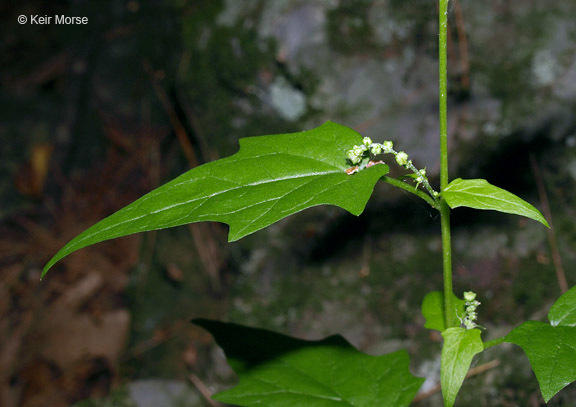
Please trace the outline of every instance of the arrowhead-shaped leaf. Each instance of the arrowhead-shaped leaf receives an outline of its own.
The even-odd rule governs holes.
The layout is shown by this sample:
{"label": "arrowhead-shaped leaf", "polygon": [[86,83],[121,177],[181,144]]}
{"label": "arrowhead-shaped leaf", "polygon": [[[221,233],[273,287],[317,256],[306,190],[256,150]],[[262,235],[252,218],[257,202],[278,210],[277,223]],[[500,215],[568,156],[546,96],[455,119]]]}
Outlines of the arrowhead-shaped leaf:
{"label": "arrowhead-shaped leaf", "polygon": [[[433,330],[443,331],[447,328],[445,327],[444,308],[444,294],[440,291],[435,291],[427,294],[424,299],[422,304],[421,311],[426,320],[425,324],[425,328]],[[452,303],[454,305],[453,316],[462,318],[464,315],[464,307],[465,301],[452,294],[453,298]]]}
{"label": "arrowhead-shaped leaf", "polygon": [[505,190],[489,184],[486,180],[480,179],[476,179],[464,180],[459,178],[452,181],[442,192],[442,196],[451,208],[456,208],[461,206],[484,210],[491,210],[523,216],[537,221],[549,227],[548,223],[541,213],[534,207],[525,201],[513,194]]}
{"label": "arrowhead-shaped leaf", "polygon": [[549,312],[549,318],[552,325],[540,322],[530,321],[524,323],[516,328],[505,337],[505,341],[519,345],[526,354],[538,381],[544,399],[547,403],[553,396],[565,387],[576,380],[576,328],[574,318],[576,306],[576,287],[574,287],[557,300]]}
{"label": "arrowhead-shaped leaf", "polygon": [[58,252],[44,268],[43,275],[60,259],[77,250],[96,243],[134,233],[166,228],[201,221],[216,221],[230,224],[229,240],[234,241],[263,228],[283,218],[307,208],[321,204],[336,205],[357,216],[362,212],[378,179],[388,172],[388,166],[383,164],[372,166],[352,175],[347,174],[346,152],[355,145],[361,143],[362,138],[360,134],[344,126],[329,122],[317,128],[304,132],[240,139],[240,150],[235,155],[194,168],[170,182],[158,188],[91,227],[73,239]]}
{"label": "arrowhead-shaped leaf", "polygon": [[406,352],[400,351],[381,356],[372,356],[361,353],[340,336],[333,336],[320,341],[305,341],[268,331],[202,319],[193,321],[209,331],[224,350],[230,364],[239,376],[239,384],[231,389],[217,394],[214,398],[223,402],[245,407],[286,407],[303,406],[326,407],[363,407],[386,406],[393,407],[408,406],[423,382],[422,378],[413,377],[409,371],[409,358]]}
{"label": "arrowhead-shaped leaf", "polygon": [[475,355],[483,351],[484,347],[480,335],[480,330],[476,329],[454,328],[450,328],[442,332],[444,342],[441,359],[441,384],[445,407],[452,407],[468,371],[472,360]]}

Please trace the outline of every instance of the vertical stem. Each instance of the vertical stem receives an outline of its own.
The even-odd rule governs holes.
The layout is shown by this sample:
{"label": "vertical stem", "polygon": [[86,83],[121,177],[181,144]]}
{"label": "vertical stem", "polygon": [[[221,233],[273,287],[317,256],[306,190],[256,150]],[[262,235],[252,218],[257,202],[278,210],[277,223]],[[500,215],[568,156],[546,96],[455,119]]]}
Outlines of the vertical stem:
{"label": "vertical stem", "polygon": [[447,328],[453,327],[458,325],[455,316],[453,315],[454,309],[454,305],[452,299],[453,294],[452,279],[451,239],[450,224],[450,209],[444,200],[441,200],[441,210],[440,208],[441,218],[442,241],[443,257],[443,270],[444,292],[444,304],[445,326]]}
{"label": "vertical stem", "polygon": [[440,0],[439,15],[439,108],[440,130],[440,149],[441,169],[440,178],[441,190],[443,191],[448,184],[448,162],[447,139],[447,16],[448,0]]}
{"label": "vertical stem", "polygon": [[[447,137],[447,28],[448,0],[439,0],[439,107],[440,129],[440,159],[441,169],[440,176],[441,192],[445,189],[448,184],[448,160]],[[449,328],[457,325],[453,312],[454,309],[452,301],[453,292],[452,283],[451,238],[450,227],[450,209],[443,198],[440,207],[443,254],[444,303],[445,327]]]}

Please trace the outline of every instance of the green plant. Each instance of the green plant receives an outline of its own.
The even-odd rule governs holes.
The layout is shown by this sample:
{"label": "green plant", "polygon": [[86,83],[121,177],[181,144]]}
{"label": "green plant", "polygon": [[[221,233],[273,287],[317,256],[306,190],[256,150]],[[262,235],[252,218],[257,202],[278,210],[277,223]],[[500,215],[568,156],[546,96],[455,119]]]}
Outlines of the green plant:
{"label": "green plant", "polygon": [[[485,349],[506,342],[520,346],[528,356],[546,402],[576,378],[576,288],[571,289],[556,301],[548,315],[550,324],[526,321],[504,337],[487,342],[481,341],[482,328],[476,324],[478,303],[473,292],[465,292],[463,300],[454,295],[452,285],[450,211],[461,206],[520,215],[549,226],[539,211],[518,197],[481,179],[464,180],[459,178],[449,181],[447,138],[447,88],[446,37],[448,0],[440,0],[439,25],[439,66],[441,172],[439,193],[429,183],[425,170],[416,168],[406,153],[395,151],[392,142],[375,143],[346,127],[329,122],[315,129],[303,132],[241,139],[239,152],[233,156],[197,167],[155,190],[88,229],[71,241],[55,255],[45,267],[43,275],[59,260],[78,249],[106,240],[135,233],[202,221],[218,221],[230,225],[229,240],[234,241],[262,229],[283,218],[312,206],[336,205],[357,216],[363,211],[376,183],[381,180],[418,196],[441,214],[444,291],[432,292],[423,299],[422,311],[426,319],[425,328],[441,331],[443,338],[441,381],[445,406],[452,406],[474,356]],[[229,362],[241,379],[237,386],[216,396],[218,400],[242,406],[268,405],[273,406],[311,405],[318,406],[407,406],[424,380],[409,374],[407,353],[402,351],[376,357],[360,353],[338,335],[319,341],[304,341],[267,331],[207,320],[196,320],[195,323],[207,329],[225,351]],[[399,179],[388,176],[387,155],[392,155],[398,164],[409,173]]]}

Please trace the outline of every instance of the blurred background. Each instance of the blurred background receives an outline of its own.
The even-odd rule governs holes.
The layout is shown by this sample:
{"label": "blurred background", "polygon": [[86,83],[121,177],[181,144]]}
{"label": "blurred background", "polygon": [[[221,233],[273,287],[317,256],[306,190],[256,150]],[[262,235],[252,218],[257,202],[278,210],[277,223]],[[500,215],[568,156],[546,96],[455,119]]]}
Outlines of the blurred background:
{"label": "blurred background", "polygon": [[[132,236],[81,250],[61,262],[40,282],[41,267],[70,238],[119,208],[192,167],[237,152],[238,138],[311,129],[329,119],[351,127],[379,142],[390,138],[438,183],[437,6],[435,1],[409,0],[67,0],[4,0],[0,5],[0,406],[156,407],[217,406],[208,397],[236,380],[209,335],[189,322],[193,317],[206,317],[266,328],[312,340],[339,332],[362,351],[378,355],[405,347],[413,358],[412,372],[428,378],[414,406],[439,406],[440,335],[424,329],[419,307],[426,292],[442,289],[439,217],[423,201],[381,184],[360,218],[333,207],[311,208],[233,244],[226,243],[227,226],[207,223]],[[554,227],[551,231],[520,217],[462,209],[453,211],[455,292],[469,290],[477,291],[481,303],[479,318],[485,340],[501,336],[525,319],[544,320],[552,301],[576,282],[576,3],[568,1],[459,0],[451,2],[448,51],[450,166],[451,177],[481,178],[513,192],[539,207]],[[461,406],[544,406],[526,357],[519,348],[504,344],[481,354],[458,399]],[[88,17],[86,25],[18,24],[18,15]],[[550,402],[550,406],[573,405],[576,389],[574,384]]]}

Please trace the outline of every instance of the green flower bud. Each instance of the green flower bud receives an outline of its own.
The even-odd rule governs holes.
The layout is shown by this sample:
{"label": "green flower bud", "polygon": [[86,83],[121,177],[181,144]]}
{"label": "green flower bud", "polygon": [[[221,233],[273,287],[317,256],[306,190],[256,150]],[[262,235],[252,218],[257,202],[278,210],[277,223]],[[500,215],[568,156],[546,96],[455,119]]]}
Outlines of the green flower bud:
{"label": "green flower bud", "polygon": [[357,152],[357,154],[359,154],[361,155],[368,150],[368,147],[364,145],[356,145],[358,146],[354,146],[353,150]]}
{"label": "green flower bud", "polygon": [[397,153],[396,158],[397,163],[400,165],[405,166],[407,163],[408,165],[408,156],[405,152],[401,151],[402,152]]}
{"label": "green flower bud", "polygon": [[466,329],[473,329],[477,326],[475,322],[467,319],[466,318],[463,322],[464,325]]}
{"label": "green flower bud", "polygon": [[363,142],[364,146],[369,147],[373,144],[372,139],[368,137],[364,137],[363,140]]}
{"label": "green flower bud", "polygon": [[479,326],[475,323],[478,317],[476,310],[480,304],[480,302],[476,300],[476,293],[470,291],[468,292],[464,292],[463,296],[465,300],[465,316],[461,321],[462,325],[468,329],[473,329]]}
{"label": "green flower bud", "polygon": [[353,149],[348,151],[347,157],[350,162],[355,165],[359,163],[361,161],[362,157],[361,155],[357,154],[357,151]]}
{"label": "green flower bud", "polygon": [[391,141],[384,141],[384,143],[382,145],[383,151],[386,153],[391,153],[393,149],[393,142]]}
{"label": "green flower bud", "polygon": [[370,153],[373,155],[378,155],[382,153],[383,152],[383,148],[382,144],[377,143],[373,143],[370,148]]}

